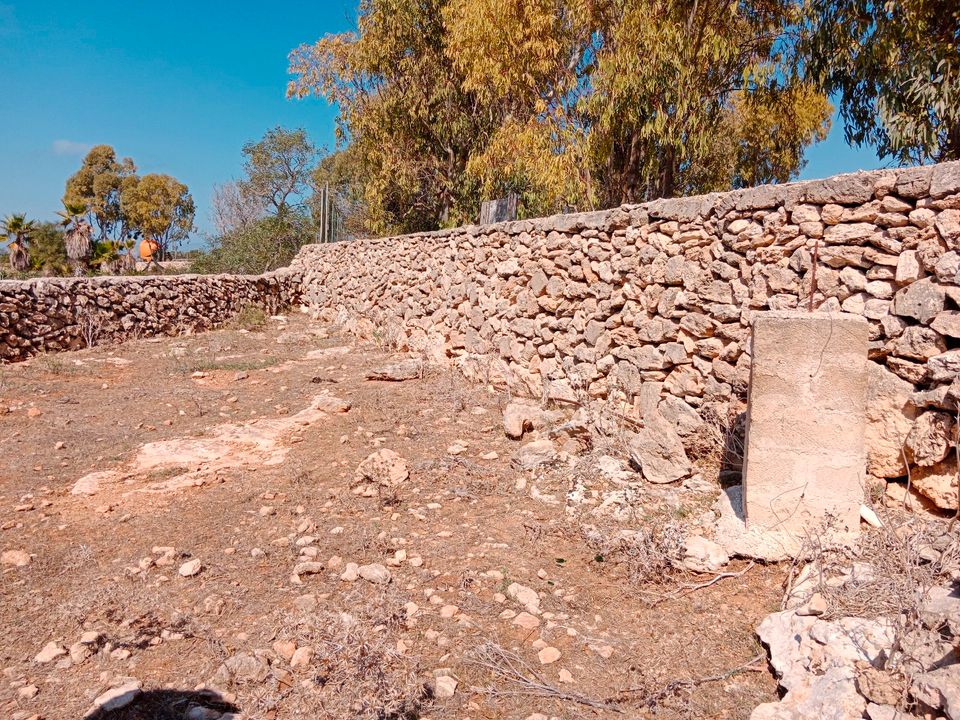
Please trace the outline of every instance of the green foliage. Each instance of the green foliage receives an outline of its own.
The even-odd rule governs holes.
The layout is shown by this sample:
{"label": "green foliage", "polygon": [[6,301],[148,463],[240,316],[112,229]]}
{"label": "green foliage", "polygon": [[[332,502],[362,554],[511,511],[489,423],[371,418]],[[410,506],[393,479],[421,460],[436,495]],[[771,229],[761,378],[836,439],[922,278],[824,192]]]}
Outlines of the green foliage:
{"label": "green foliage", "polygon": [[92,225],[86,219],[87,211],[86,206],[77,202],[65,202],[63,210],[57,213],[61,220],[61,226],[65,229],[64,238],[65,252],[76,274],[85,274],[89,268],[89,262],[94,246]]}
{"label": "green foliage", "polygon": [[[90,150],[78,171],[67,180],[65,194],[63,198],[64,210],[60,215],[67,230],[67,249],[76,267],[82,271],[89,265],[114,273],[131,264],[129,254],[135,238],[142,236],[155,240],[160,246],[162,255],[167,254],[192,231],[195,212],[194,203],[187,186],[168,175],[160,174],[137,175],[135,163],[129,157],[118,161],[114,149],[107,145],[99,145]],[[94,240],[92,229],[94,223],[99,231]]]}
{"label": "green foliage", "polygon": [[301,204],[303,197],[309,189],[311,172],[316,161],[317,150],[310,142],[304,129],[286,130],[280,126],[268,131],[260,141],[244,145],[243,152],[246,158],[244,166],[247,178],[237,184],[241,193],[257,201],[276,215],[282,215]]}
{"label": "green foliage", "polygon": [[195,212],[194,203],[186,185],[166,174],[149,174],[125,185],[121,194],[121,209],[129,225],[146,237],[155,240],[160,248],[161,257],[165,256],[192,231]]}
{"label": "green foliage", "polygon": [[470,220],[475,202],[465,175],[466,164],[479,139],[493,127],[490,119],[463,84],[463,78],[445,51],[447,38],[441,13],[445,0],[361,0],[357,32],[327,36],[311,46],[301,46],[290,55],[291,71],[298,77],[288,87],[288,95],[302,97],[315,92],[339,106],[338,137],[350,142],[362,174],[363,197],[368,209],[371,227],[376,232],[429,229]]}
{"label": "green foliage", "polygon": [[[363,175],[356,147],[349,145],[320,159],[312,173],[312,181],[314,188],[329,186],[334,202],[335,210],[343,221],[342,233],[347,238],[352,238],[369,236],[376,232],[375,224],[364,198]],[[315,193],[308,202],[311,216],[314,223],[319,224],[321,215],[319,194]]]}
{"label": "green foliage", "polygon": [[136,180],[136,166],[129,157],[118,161],[114,149],[107,145],[98,145],[91,149],[85,157],[79,170],[67,180],[63,202],[65,206],[84,207],[92,216],[102,238],[124,237],[129,231],[129,224],[124,216],[121,205],[121,195],[124,188]]}
{"label": "green foliage", "polygon": [[302,245],[313,240],[314,231],[310,219],[302,213],[290,212],[283,217],[267,216],[211,240],[208,252],[194,260],[191,266],[191,272],[204,274],[223,273],[258,274],[288,265]]}
{"label": "green foliage", "polygon": [[848,143],[875,146],[882,157],[889,157],[900,163],[939,161],[960,158],[960,5],[954,0],[907,0],[900,2],[877,2],[873,0],[809,0],[801,25],[801,41],[796,46],[795,65],[828,92],[839,94],[841,114],[845,122]]}
{"label": "green foliage", "polygon": [[516,191],[521,213],[533,215],[733,187],[741,184],[791,179],[801,169],[803,148],[826,134],[831,109],[823,94],[787,72],[783,38],[798,16],[797,0],[689,0],[666,3],[659,0],[361,0],[357,32],[328,36],[291,53],[289,96],[320,95],[338,106],[338,131],[352,194],[367,206],[366,224],[372,232],[413,231],[475,220],[480,200]]}
{"label": "green foliage", "polygon": [[193,259],[190,271],[200,273],[236,273],[257,274],[289,264],[302,245],[315,239],[316,231],[311,214],[312,199],[306,195],[313,185],[319,154],[303,130],[287,130],[277,127],[268,131],[260,141],[247,143],[243,149],[245,178],[216,188],[213,200],[214,219],[219,233],[208,242],[209,250]]}
{"label": "green foliage", "polygon": [[231,323],[234,327],[251,331],[261,330],[266,326],[267,320],[267,314],[263,307],[256,305],[245,305],[237,314],[233,319]]}
{"label": "green foliage", "polygon": [[65,233],[56,223],[45,222],[37,224],[31,238],[30,253],[30,272],[45,275],[65,276],[71,274],[71,268],[65,244]]}
{"label": "green foliage", "polygon": [[[734,3],[724,0],[666,3],[653,1],[611,0],[599,14],[598,24],[604,39],[597,50],[595,71],[590,79],[595,89],[586,102],[591,118],[590,147],[604,204],[734,187],[738,176],[748,175],[756,183],[788,178],[797,173],[799,155],[783,154],[752,133],[756,128],[741,128],[739,121],[748,118],[755,122],[774,119],[778,102],[791,95],[812,102],[814,107],[797,117],[808,121],[786,140],[788,145],[801,147],[829,127],[829,108],[824,99],[794,92],[781,72],[784,60],[779,40],[790,26],[796,7],[792,0],[764,0]],[[719,166],[716,145],[722,131],[735,133],[740,150]],[[747,158],[750,166],[743,171],[736,164],[742,158]]]}

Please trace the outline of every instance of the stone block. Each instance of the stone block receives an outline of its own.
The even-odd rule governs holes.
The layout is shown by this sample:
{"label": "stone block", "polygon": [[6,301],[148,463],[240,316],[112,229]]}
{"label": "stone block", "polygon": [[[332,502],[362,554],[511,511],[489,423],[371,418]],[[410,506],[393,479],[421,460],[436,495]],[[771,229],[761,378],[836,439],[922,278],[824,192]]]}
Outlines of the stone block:
{"label": "stone block", "polygon": [[759,313],[755,316],[752,340],[752,361],[748,403],[746,453],[744,469],[744,511],[748,528],[801,534],[832,517],[833,527],[843,533],[858,531],[866,460],[864,438],[866,421],[868,322],[862,317],[841,313],[810,313],[786,311]]}

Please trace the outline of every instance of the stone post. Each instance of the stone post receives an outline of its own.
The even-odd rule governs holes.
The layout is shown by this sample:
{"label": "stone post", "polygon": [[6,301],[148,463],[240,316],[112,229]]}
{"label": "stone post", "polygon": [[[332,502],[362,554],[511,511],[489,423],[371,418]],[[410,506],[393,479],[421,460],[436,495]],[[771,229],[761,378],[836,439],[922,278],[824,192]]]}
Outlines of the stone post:
{"label": "stone post", "polygon": [[843,313],[778,311],[757,313],[754,319],[744,472],[744,511],[748,530],[784,532],[796,536],[832,517],[832,528],[842,534],[858,532],[859,510],[864,498],[865,451],[864,436],[867,389],[866,371],[869,323],[862,317]]}

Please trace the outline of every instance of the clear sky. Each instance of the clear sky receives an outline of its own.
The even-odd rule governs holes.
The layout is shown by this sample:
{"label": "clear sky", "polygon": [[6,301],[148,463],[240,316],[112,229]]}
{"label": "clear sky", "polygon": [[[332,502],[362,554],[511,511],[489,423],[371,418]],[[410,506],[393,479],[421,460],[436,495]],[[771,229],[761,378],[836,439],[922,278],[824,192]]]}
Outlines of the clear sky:
{"label": "clear sky", "polygon": [[[357,0],[287,0],[283,2],[202,0],[130,1],[0,0],[0,215],[19,211],[39,219],[53,219],[68,176],[75,171],[88,147],[102,142],[114,146],[120,156],[132,156],[141,172],[166,172],[188,184],[198,205],[196,224],[202,233],[210,228],[209,199],[213,186],[241,175],[241,146],[274,125],[305,128],[316,144],[332,147],[335,111],[321,99],[286,100],[287,54],[298,44],[353,28]],[[827,141],[809,150],[803,179],[880,166],[873,151],[847,147],[838,122]],[[201,245],[200,235],[187,245]]]}

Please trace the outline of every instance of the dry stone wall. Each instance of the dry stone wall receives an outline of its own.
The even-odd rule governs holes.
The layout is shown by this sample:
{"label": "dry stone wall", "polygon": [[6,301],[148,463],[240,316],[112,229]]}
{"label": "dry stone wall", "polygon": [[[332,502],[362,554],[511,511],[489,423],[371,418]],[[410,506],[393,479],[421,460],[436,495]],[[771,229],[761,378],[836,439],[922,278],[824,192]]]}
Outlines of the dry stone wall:
{"label": "dry stone wall", "polygon": [[303,300],[328,317],[348,321],[354,330],[455,363],[470,376],[537,397],[581,403],[590,398],[605,399],[642,418],[652,402],[686,441],[693,441],[707,419],[728,418],[741,407],[749,375],[751,319],[758,311],[814,308],[862,315],[870,322],[868,473],[884,479],[905,475],[904,455],[914,464],[913,485],[940,508],[956,508],[955,417],[960,388],[960,162],[925,167],[857,173],[821,180],[654,202],[605,211],[304,248],[292,266],[302,277]]}
{"label": "dry stone wall", "polygon": [[0,361],[18,361],[40,352],[82,348],[93,343],[122,341],[130,338],[162,334],[177,334],[214,327],[230,319],[246,305],[259,305],[272,312],[299,301],[299,284],[296,274],[285,271],[260,276],[196,275],[128,277],[56,278],[21,281],[0,281]]}

